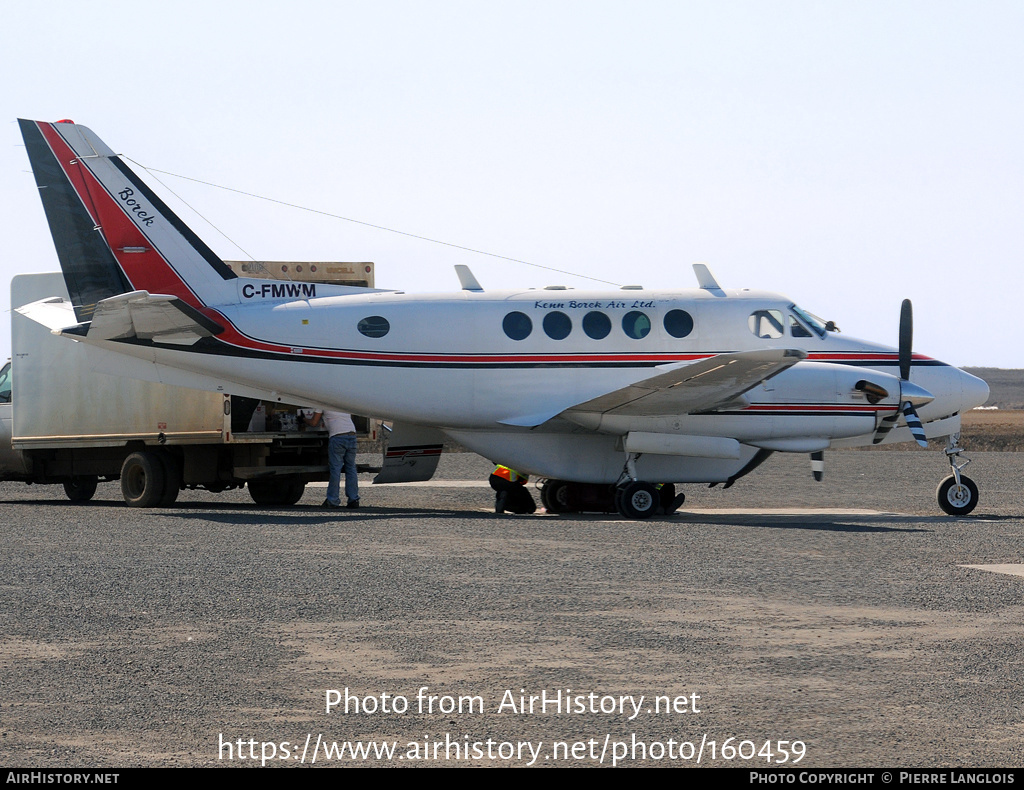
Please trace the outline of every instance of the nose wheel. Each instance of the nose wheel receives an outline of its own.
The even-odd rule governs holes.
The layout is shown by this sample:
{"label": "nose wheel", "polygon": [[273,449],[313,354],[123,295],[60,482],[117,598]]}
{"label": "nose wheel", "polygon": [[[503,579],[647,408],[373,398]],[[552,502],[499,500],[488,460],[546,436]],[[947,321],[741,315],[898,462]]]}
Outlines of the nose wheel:
{"label": "nose wheel", "polygon": [[941,481],[937,489],[937,497],[939,505],[946,514],[957,516],[964,516],[973,511],[978,501],[978,487],[967,475],[960,475],[959,482],[953,474]]}
{"label": "nose wheel", "polygon": [[960,472],[970,463],[969,459],[960,460],[960,454],[964,451],[959,445],[959,433],[950,436],[945,451],[953,473],[941,481],[936,492],[938,503],[941,509],[947,514],[957,516],[964,516],[972,512],[977,505],[979,494],[978,488],[974,481]]}

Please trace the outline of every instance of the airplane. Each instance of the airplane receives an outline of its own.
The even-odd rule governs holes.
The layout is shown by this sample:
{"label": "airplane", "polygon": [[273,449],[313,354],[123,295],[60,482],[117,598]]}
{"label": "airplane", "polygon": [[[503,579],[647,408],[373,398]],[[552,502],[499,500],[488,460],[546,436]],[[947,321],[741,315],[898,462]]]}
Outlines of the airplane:
{"label": "airplane", "polygon": [[399,290],[240,278],[90,129],[67,120],[54,123],[20,120],[22,132],[71,299],[52,298],[24,306],[18,312],[87,347],[94,366],[102,372],[279,402],[305,404],[388,419],[395,424],[378,482],[429,479],[447,437],[492,461],[547,480],[541,494],[549,510],[572,510],[609,493],[617,512],[634,520],[674,511],[685,498],[674,486],[691,483],[732,485],[776,452],[810,454],[814,478],[821,479],[826,449],[948,438],[945,450],[952,473],[938,485],[938,504],[949,515],[967,515],[977,506],[979,488],[964,474],[959,443],[961,413],[987,401],[987,383],[942,361],[912,352],[912,307],[904,301],[897,348],[848,337],[781,294],[723,289],[705,265],[695,264],[698,289],[589,291],[558,287],[487,292],[466,266],[455,266],[462,290],[443,294],[408,294]]}

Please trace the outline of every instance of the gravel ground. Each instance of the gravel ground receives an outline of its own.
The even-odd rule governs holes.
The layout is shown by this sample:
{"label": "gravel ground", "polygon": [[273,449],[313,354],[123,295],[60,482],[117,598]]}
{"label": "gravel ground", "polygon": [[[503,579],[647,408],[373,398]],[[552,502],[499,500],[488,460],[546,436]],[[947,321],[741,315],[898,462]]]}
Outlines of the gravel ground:
{"label": "gravel ground", "polygon": [[[722,761],[721,746],[730,737],[778,752],[778,741],[801,741],[807,749],[800,767],[1023,766],[1021,673],[1024,668],[1024,577],[962,567],[983,564],[1024,564],[1024,453],[976,453],[969,472],[981,489],[981,505],[969,519],[939,516],[933,490],[947,470],[941,453],[889,452],[828,454],[825,483],[813,482],[806,457],[776,457],[729,490],[687,487],[688,501],[676,516],[635,523],[604,515],[494,516],[486,485],[372,487],[365,478],[361,511],[323,511],[321,488],[310,488],[299,507],[263,510],[243,492],[187,492],[175,509],[135,510],[122,506],[116,484],[102,485],[93,503],[71,506],[59,488],[0,484],[4,524],[0,552],[0,763],[27,767],[252,766],[273,747],[276,764],[297,765],[308,734],[307,764],[316,741],[397,741],[400,755],[440,741],[439,760],[369,760],[400,765],[444,765],[445,738],[507,754],[501,743],[529,743],[540,751],[534,765],[595,765],[608,737],[607,765],[616,742],[647,744],[649,758],[706,738],[702,764],[766,767],[766,759]],[[584,712],[519,712],[520,689],[527,695],[571,689]],[[484,712],[419,713],[416,694],[425,685],[436,696],[479,696]],[[444,457],[441,480],[484,482],[490,466],[474,455]],[[326,691],[345,689],[392,712],[325,712]],[[646,697],[635,719],[610,708],[629,695]],[[509,760],[462,760],[461,765],[528,764],[529,751]],[[675,698],[676,713],[652,712],[657,695]],[[317,764],[353,764],[353,758],[329,760],[319,748]],[[509,690],[518,709],[498,708]]]}

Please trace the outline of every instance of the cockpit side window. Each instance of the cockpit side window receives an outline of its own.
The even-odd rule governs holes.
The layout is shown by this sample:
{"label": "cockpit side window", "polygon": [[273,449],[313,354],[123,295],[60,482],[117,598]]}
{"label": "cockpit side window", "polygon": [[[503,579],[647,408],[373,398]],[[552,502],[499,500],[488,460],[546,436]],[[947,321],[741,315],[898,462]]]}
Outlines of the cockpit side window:
{"label": "cockpit side window", "polygon": [[794,315],[790,315],[789,318],[791,336],[798,338],[806,338],[813,337],[813,335],[809,330],[804,327]]}
{"label": "cockpit side window", "polygon": [[765,339],[776,339],[783,336],[785,328],[784,318],[781,311],[774,309],[755,310],[749,317],[748,324],[750,330],[755,336]]}
{"label": "cockpit side window", "polygon": [[0,403],[10,403],[12,398],[11,362],[8,362],[0,371]]}
{"label": "cockpit side window", "polygon": [[[826,327],[814,316],[792,303],[789,308],[806,330],[807,327],[814,332],[820,338],[824,338],[827,333]],[[810,335],[797,335],[794,329],[793,336],[812,336]],[[791,322],[794,320],[791,315]]]}

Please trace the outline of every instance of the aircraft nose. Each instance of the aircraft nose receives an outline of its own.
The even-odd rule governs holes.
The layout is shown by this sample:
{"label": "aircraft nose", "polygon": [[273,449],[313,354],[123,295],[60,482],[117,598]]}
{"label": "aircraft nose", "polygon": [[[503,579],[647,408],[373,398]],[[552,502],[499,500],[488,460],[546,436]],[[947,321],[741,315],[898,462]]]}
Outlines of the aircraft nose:
{"label": "aircraft nose", "polygon": [[990,392],[989,387],[985,381],[961,370],[960,376],[962,395],[962,412],[982,405],[988,400]]}

